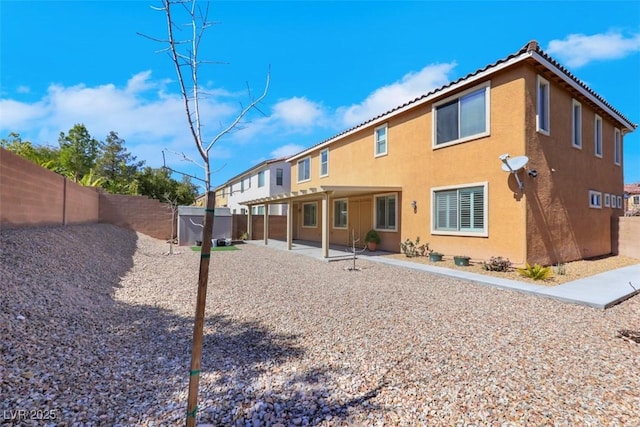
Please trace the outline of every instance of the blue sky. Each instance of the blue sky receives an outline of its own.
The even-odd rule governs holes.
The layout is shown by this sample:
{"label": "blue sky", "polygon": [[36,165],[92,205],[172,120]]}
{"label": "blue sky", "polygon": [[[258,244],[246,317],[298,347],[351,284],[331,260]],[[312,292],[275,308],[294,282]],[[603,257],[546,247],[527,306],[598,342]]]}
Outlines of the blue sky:
{"label": "blue sky", "polygon": [[[259,114],[252,114],[239,130],[222,139],[211,151],[214,186],[266,159],[293,154],[382,112],[516,52],[532,39],[633,122],[640,123],[640,1],[497,2],[423,1],[406,2],[324,1],[226,1],[211,3],[210,19],[219,22],[207,31],[199,58],[224,63],[205,66],[200,73],[200,82],[210,93],[203,108],[207,136],[212,137],[235,116],[241,103],[247,104],[247,83],[257,95],[263,88],[267,71],[271,66],[271,86]],[[103,140],[112,129],[125,139],[127,148],[150,166],[161,166],[163,148],[200,160],[188,132],[173,66],[166,54],[156,53],[162,46],[135,33],[161,38],[166,35],[165,15],[152,9],[158,1],[0,1],[0,136],[15,132],[34,143],[57,146],[58,133],[67,131],[76,123],[84,123],[94,137]],[[640,129],[624,137],[625,182],[640,182]],[[173,168],[201,176],[202,169],[170,153],[167,158]]]}

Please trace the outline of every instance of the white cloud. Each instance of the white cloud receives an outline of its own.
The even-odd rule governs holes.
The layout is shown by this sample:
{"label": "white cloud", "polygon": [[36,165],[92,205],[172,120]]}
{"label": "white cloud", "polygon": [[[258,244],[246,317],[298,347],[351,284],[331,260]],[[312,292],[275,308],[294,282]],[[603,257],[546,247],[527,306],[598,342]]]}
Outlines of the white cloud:
{"label": "white cloud", "polygon": [[593,61],[619,59],[636,52],[640,51],[640,34],[636,34],[626,37],[619,32],[611,31],[607,33],[590,35],[578,34],[572,34],[568,36],[563,40],[552,40],[549,44],[546,50],[549,54],[555,56],[563,63],[570,67],[581,67]]}
{"label": "white cloud", "polygon": [[274,158],[288,157],[298,153],[298,152],[302,151],[305,147],[297,144],[287,144],[277,148],[271,152],[271,156]]}
{"label": "white cloud", "polygon": [[9,132],[16,132],[23,127],[28,126],[34,121],[42,119],[47,113],[47,108],[41,103],[30,104],[12,100],[10,99],[0,99],[0,111],[2,118],[2,123],[1,127]]}
{"label": "white cloud", "polygon": [[449,82],[449,74],[456,64],[452,63],[426,65],[422,70],[404,75],[401,80],[375,90],[361,103],[339,108],[338,113],[346,126],[352,126],[361,123],[393,108],[399,106]]}
{"label": "white cloud", "polygon": [[133,76],[127,83],[126,87],[125,92],[132,94],[138,93],[149,89],[155,86],[150,80],[151,75],[151,71],[147,70],[139,73]]}
{"label": "white cloud", "polygon": [[[127,148],[141,159],[147,160],[148,164],[155,167],[162,163],[161,149],[165,146],[179,152],[184,151],[199,159],[193,139],[189,133],[182,99],[179,95],[166,92],[167,80],[152,80],[149,70],[135,75],[121,88],[112,83],[91,87],[81,84],[72,86],[50,85],[45,96],[33,103],[22,102],[11,99],[0,99],[0,112],[3,118],[0,128],[0,133],[18,132],[26,139],[45,145],[57,145],[59,132],[67,132],[75,123],[83,123],[95,138],[103,140],[111,130],[118,132],[119,136],[127,141]],[[227,123],[238,108],[236,100],[232,99],[222,101],[214,96],[207,96],[201,102],[201,116],[205,132],[215,133],[221,123]],[[218,150],[218,156],[226,155],[225,150]]]}
{"label": "white cloud", "polygon": [[17,88],[17,93],[23,94],[30,93],[31,90],[29,86],[22,85]]}
{"label": "white cloud", "polygon": [[272,115],[273,119],[281,121],[285,125],[300,127],[311,126],[315,124],[324,114],[320,104],[310,101],[304,97],[295,97],[280,101],[274,105]]}

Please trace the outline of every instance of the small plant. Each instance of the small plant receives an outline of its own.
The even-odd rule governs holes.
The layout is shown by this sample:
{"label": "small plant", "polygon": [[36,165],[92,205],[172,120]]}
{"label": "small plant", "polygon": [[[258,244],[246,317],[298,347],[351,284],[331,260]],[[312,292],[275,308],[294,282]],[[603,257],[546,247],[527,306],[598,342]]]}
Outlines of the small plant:
{"label": "small plant", "polygon": [[437,252],[431,250],[429,253],[429,259],[431,262],[435,262],[442,261],[444,254]]}
{"label": "small plant", "polygon": [[525,268],[517,268],[517,270],[521,276],[535,280],[545,280],[551,278],[553,274],[552,273],[551,267],[545,267],[540,265],[536,263],[532,266],[527,263]]}
{"label": "small plant", "polygon": [[381,239],[377,231],[373,229],[370,229],[365,236],[365,242],[369,243],[370,242],[377,244],[379,244],[381,240]]}
{"label": "small plant", "polygon": [[558,262],[555,267],[554,270],[555,270],[555,274],[559,276],[563,276],[566,275],[566,264],[561,262]]}
{"label": "small plant", "polygon": [[512,270],[512,264],[509,259],[498,256],[499,257],[491,257],[489,261],[483,262],[483,268],[488,271],[503,272],[507,272]]}
{"label": "small plant", "polygon": [[465,255],[455,255],[454,258],[454,264],[457,266],[469,266],[470,257]]}
{"label": "small plant", "polygon": [[244,232],[244,234],[243,232],[240,238],[242,239],[240,240],[248,240],[249,238],[248,232]]}
{"label": "small plant", "polygon": [[415,242],[414,242],[408,238],[403,242],[400,243],[402,253],[403,253],[408,257],[413,257],[424,256],[428,255],[431,251],[429,249],[429,244],[427,243],[420,245],[420,237],[417,237]]}

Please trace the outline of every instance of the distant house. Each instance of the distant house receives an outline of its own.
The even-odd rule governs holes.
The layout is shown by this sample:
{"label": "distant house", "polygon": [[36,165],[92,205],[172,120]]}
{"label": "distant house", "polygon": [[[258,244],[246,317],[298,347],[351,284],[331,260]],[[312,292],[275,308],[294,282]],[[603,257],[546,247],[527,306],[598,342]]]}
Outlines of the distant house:
{"label": "distant house", "polygon": [[[291,165],[283,158],[264,161],[235,176],[219,187],[221,202],[226,199],[226,204],[234,214],[246,214],[249,207],[243,203],[248,200],[265,197],[273,197],[290,191],[291,181]],[[287,211],[287,205],[271,204],[269,208],[269,215],[285,215]],[[252,214],[263,215],[265,209],[264,205],[257,204],[252,206]]]}
{"label": "distant house", "polygon": [[624,204],[624,209],[625,215],[640,215],[640,183],[633,184],[628,184],[624,185],[624,191],[625,195]]}
{"label": "distant house", "polygon": [[533,40],[515,53],[319,143],[289,158],[292,176],[291,192],[277,197],[262,197],[244,201],[249,206],[286,202],[289,206],[288,244],[297,239],[322,242],[324,257],[328,256],[329,244],[348,245],[353,233],[362,240],[369,229],[378,230],[382,240],[380,248],[398,253],[401,240],[419,237],[433,249],[448,255],[466,255],[479,260],[502,255],[517,264],[538,262],[545,265],[608,254],[615,251],[617,233],[612,231],[613,218],[623,215],[623,138],[637,126],[542,50]]}

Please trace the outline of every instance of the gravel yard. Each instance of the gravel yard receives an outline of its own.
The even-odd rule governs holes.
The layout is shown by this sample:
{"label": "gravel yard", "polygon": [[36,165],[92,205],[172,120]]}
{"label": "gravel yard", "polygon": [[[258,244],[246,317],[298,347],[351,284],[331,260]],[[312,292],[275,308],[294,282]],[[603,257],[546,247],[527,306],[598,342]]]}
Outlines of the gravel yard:
{"label": "gravel yard", "polygon": [[[249,426],[336,425],[506,425],[637,425],[640,414],[640,344],[615,337],[618,329],[640,330],[640,296],[603,311],[359,259],[360,272],[344,271],[350,262],[326,263],[291,253],[250,245],[240,245],[240,251],[212,252],[199,403],[199,424]],[[0,231],[0,253],[0,407],[3,425],[161,426],[184,425],[199,253],[181,247],[178,254],[167,257],[167,243],[107,224]],[[18,411],[27,415],[18,421]]]}

